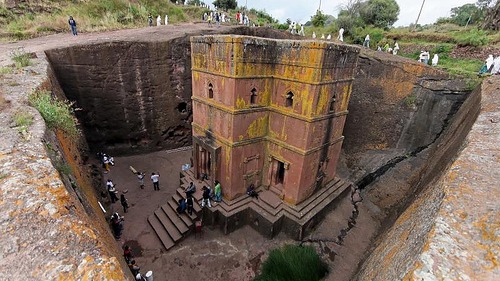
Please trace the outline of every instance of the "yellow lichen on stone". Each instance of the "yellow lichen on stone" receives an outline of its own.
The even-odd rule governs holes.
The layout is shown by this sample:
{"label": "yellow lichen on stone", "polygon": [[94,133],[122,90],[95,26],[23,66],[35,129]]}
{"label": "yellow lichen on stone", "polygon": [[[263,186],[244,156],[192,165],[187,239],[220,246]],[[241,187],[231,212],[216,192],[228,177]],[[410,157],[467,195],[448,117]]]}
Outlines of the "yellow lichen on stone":
{"label": "yellow lichen on stone", "polygon": [[253,138],[264,136],[267,132],[268,118],[267,114],[266,116],[260,117],[252,122],[249,126],[246,132],[247,132],[248,137]]}

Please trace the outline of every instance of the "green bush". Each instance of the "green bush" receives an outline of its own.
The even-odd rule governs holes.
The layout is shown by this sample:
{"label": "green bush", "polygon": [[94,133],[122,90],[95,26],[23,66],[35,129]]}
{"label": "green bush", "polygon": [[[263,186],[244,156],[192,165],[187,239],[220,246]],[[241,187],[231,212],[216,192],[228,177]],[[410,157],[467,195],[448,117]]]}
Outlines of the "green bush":
{"label": "green bush", "polygon": [[11,54],[11,58],[14,62],[17,68],[18,67],[19,68],[31,65],[32,64],[31,60],[31,56],[30,54],[25,52],[24,49],[20,49],[13,51]]}
{"label": "green bush", "polygon": [[72,104],[68,102],[62,101],[52,97],[51,93],[47,91],[34,91],[29,97],[29,101],[30,105],[36,108],[40,113],[44,119],[48,127],[51,128],[59,129],[63,131],[71,136],[76,136],[80,133],[77,128],[77,122],[73,114]]}
{"label": "green bush", "polygon": [[490,40],[487,35],[486,31],[475,29],[473,29],[468,32],[461,32],[456,34],[455,37],[456,41],[459,46],[471,46],[475,47],[484,46],[488,44],[489,44]]}
{"label": "green bush", "polygon": [[309,246],[285,245],[284,247],[272,250],[269,255],[269,256],[262,266],[262,274],[254,279],[256,281],[316,281],[325,277],[328,272],[328,267],[319,257],[313,248]]}

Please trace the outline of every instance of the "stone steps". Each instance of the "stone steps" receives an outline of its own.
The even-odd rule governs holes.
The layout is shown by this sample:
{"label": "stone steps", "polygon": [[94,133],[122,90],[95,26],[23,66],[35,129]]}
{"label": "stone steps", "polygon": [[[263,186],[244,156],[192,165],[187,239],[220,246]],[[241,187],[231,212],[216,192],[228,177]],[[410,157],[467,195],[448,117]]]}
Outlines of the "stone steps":
{"label": "stone steps", "polygon": [[175,243],[169,235],[161,223],[154,214],[153,214],[148,217],[148,221],[159,238],[164,247],[168,250],[168,249],[172,248],[175,244]]}

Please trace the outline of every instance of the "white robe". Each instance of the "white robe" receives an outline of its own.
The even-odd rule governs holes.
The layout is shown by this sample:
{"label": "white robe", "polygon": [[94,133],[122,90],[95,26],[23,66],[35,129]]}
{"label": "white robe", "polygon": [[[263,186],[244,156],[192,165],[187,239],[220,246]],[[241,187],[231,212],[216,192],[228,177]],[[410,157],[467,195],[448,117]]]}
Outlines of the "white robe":
{"label": "white robe", "polygon": [[437,54],[435,54],[432,60],[432,66],[437,66],[439,58]]}
{"label": "white robe", "polygon": [[157,19],[157,26],[160,26],[161,24],[161,16],[158,16]]}
{"label": "white robe", "polygon": [[491,74],[495,74],[500,73],[500,56],[499,56],[494,59],[494,64],[493,68],[491,72]]}
{"label": "white robe", "polygon": [[494,61],[494,59],[492,55],[489,55],[487,59],[486,60],[486,65],[488,70],[489,70]]}

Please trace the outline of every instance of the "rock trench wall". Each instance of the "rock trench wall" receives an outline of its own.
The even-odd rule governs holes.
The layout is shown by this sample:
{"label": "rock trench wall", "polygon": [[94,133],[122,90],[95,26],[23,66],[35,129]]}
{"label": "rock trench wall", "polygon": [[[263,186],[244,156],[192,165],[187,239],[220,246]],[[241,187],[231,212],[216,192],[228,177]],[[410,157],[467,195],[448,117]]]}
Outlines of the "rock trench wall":
{"label": "rock trench wall", "polygon": [[[54,73],[51,82],[60,84],[65,95],[78,109],[76,113],[80,121],[90,148],[114,154],[129,154],[182,147],[191,144],[191,124],[192,120],[191,97],[191,55],[190,38],[193,34],[185,34],[184,36],[162,40],[161,39],[142,41],[121,41],[75,46],[66,48],[47,50],[46,54]],[[257,36],[286,39],[293,36],[270,29],[252,29],[243,27],[231,29],[231,33],[243,35]]]}

